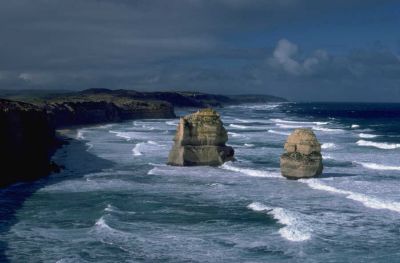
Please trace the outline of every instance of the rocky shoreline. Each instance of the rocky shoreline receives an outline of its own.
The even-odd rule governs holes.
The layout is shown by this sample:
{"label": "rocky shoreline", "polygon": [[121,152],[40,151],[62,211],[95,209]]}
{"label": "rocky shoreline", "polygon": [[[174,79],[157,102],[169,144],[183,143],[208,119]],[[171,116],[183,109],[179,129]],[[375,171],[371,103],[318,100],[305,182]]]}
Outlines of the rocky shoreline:
{"label": "rocky shoreline", "polygon": [[5,186],[16,182],[36,179],[52,171],[56,166],[51,163],[50,157],[53,151],[57,148],[58,142],[54,128],[49,120],[48,115],[45,110],[32,104],[10,101],[0,99],[0,122],[1,126],[0,133],[0,163],[1,167],[0,186]]}
{"label": "rocky shoreline", "polygon": [[[57,165],[51,162],[51,157],[55,150],[66,141],[56,134],[57,129],[83,125],[117,122],[134,119],[155,118],[175,118],[174,107],[193,107],[202,108],[210,106],[221,106],[229,104],[240,104],[238,98],[221,95],[208,94],[195,92],[141,92],[130,90],[91,89],[78,92],[55,92],[15,91],[0,91],[0,146],[0,164],[3,172],[0,178],[0,187],[23,181],[29,181],[37,179],[59,169]],[[266,101],[285,101],[283,98],[265,96]],[[248,96],[245,101],[247,103],[253,100],[253,96]],[[257,102],[259,102],[259,96],[256,96]]]}
{"label": "rocky shoreline", "polygon": [[2,171],[0,178],[0,187],[23,181],[31,181],[59,170],[58,166],[50,160],[55,150],[66,141],[61,136],[57,136],[56,130],[61,128],[82,125],[116,122],[132,119],[155,118],[175,118],[174,106],[164,101],[140,101],[125,97],[101,96],[88,96],[80,95],[78,96],[62,97],[45,100],[40,100],[34,104],[4,99],[0,99],[0,164]]}

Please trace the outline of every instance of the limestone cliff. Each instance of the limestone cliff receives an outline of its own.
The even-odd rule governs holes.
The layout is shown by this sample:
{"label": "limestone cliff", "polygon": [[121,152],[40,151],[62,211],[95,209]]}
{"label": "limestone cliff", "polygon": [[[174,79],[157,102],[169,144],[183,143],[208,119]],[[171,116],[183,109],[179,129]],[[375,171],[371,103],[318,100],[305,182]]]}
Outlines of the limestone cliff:
{"label": "limestone cliff", "polygon": [[55,132],[48,119],[46,112],[40,108],[30,104],[0,99],[0,170],[0,186],[8,185],[15,182],[35,179],[48,173],[51,169],[50,156],[55,144]]}
{"label": "limestone cliff", "polygon": [[321,174],[323,169],[321,151],[321,146],[312,130],[310,129],[296,129],[288,138],[284,146],[286,153],[283,154],[280,159],[281,174],[290,179],[296,179],[313,177]]}
{"label": "limestone cliff", "polygon": [[218,113],[211,109],[204,109],[192,114],[188,115],[180,119],[174,140],[175,142],[168,159],[168,164],[182,166],[207,165],[216,166],[233,159],[234,151],[232,147],[224,145],[228,139],[227,133],[225,129]]}
{"label": "limestone cliff", "polygon": [[42,107],[45,108],[55,127],[59,127],[75,125],[95,124],[97,123],[116,122],[133,119],[154,118],[171,118],[175,117],[173,106],[167,102],[155,101],[139,101],[126,98],[120,98],[97,96],[93,96],[91,97],[80,97],[82,98],[71,97],[54,100],[46,101]]}

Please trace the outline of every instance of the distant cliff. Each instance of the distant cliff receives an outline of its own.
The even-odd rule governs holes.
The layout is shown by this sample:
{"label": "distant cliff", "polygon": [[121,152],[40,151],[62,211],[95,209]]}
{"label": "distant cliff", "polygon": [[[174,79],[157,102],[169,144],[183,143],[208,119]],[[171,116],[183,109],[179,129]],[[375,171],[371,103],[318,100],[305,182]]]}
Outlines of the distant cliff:
{"label": "distant cliff", "polygon": [[48,173],[52,168],[50,161],[50,156],[56,145],[55,132],[44,109],[38,107],[30,104],[0,99],[0,181],[0,187],[23,180],[32,180]]}
{"label": "distant cliff", "polygon": [[170,103],[161,101],[143,101],[135,100],[125,97],[117,97],[110,95],[92,95],[90,96],[83,95],[79,96],[74,96],[62,97],[44,101],[39,103],[47,112],[51,120],[55,127],[61,127],[75,125],[80,125],[122,121],[132,119],[155,118],[174,118],[175,116],[173,107]]}
{"label": "distant cliff", "polygon": [[0,90],[0,97],[32,103],[40,103],[44,101],[58,100],[56,99],[67,101],[71,98],[84,97],[90,99],[102,97],[123,98],[140,101],[161,101],[170,103],[175,107],[195,107],[199,108],[212,107],[220,107],[226,105],[250,103],[286,102],[287,100],[283,98],[271,95],[257,94],[225,95],[212,94],[197,92],[187,92],[183,91],[169,92],[143,92],[132,90],[125,90],[121,89],[117,90],[103,89],[88,89],[79,92],[57,91],[41,90],[43,91],[31,90],[12,91],[10,90]]}

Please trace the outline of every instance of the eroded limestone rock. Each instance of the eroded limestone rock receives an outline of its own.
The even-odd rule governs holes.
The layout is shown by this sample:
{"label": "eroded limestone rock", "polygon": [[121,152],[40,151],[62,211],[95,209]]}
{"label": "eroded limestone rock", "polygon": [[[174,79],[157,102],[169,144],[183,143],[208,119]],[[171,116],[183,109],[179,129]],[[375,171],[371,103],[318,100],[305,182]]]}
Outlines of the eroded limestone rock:
{"label": "eroded limestone rock", "polygon": [[233,159],[234,151],[232,147],[224,145],[228,139],[227,133],[225,129],[218,113],[211,109],[204,109],[192,114],[191,114],[181,118],[177,128],[177,131],[174,139],[175,143],[169,155],[168,164],[172,165],[183,166],[208,165],[217,166]]}
{"label": "eroded limestone rock", "polygon": [[321,150],[321,145],[318,141],[315,135],[311,129],[296,129],[288,138],[284,146],[286,153],[282,154],[280,160],[281,173],[285,177],[292,179],[308,178],[317,176],[321,174],[323,169]]}

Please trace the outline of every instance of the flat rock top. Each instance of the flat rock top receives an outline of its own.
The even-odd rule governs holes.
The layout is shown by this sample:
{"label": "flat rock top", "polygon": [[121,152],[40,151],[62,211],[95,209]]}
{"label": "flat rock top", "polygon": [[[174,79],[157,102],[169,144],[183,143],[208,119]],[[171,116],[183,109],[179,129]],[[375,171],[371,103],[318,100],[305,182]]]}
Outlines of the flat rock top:
{"label": "flat rock top", "polygon": [[207,108],[199,110],[197,112],[190,114],[182,118],[189,121],[194,119],[206,117],[217,118],[221,117],[220,116],[216,111],[210,108]]}
{"label": "flat rock top", "polygon": [[228,140],[227,133],[220,118],[220,116],[215,110],[207,108],[198,111],[194,113],[181,118],[180,122],[178,126],[176,135],[174,140],[179,141],[183,145],[210,145],[221,146],[225,145],[226,141]]}
{"label": "flat rock top", "polygon": [[16,101],[12,101],[4,99],[0,99],[0,111],[2,111],[6,112],[15,110],[22,111],[36,111],[40,112],[43,110],[38,107],[34,105],[27,103]]}
{"label": "flat rock top", "polygon": [[298,128],[291,134],[289,136],[287,140],[287,143],[296,144],[319,144],[316,136],[312,130],[308,128]]}
{"label": "flat rock top", "polygon": [[297,129],[291,134],[290,134],[285,144],[285,149],[288,153],[297,152],[304,154],[309,154],[313,152],[320,152],[321,150],[320,144],[318,141],[316,136],[312,130],[308,128],[299,128],[301,129]]}

